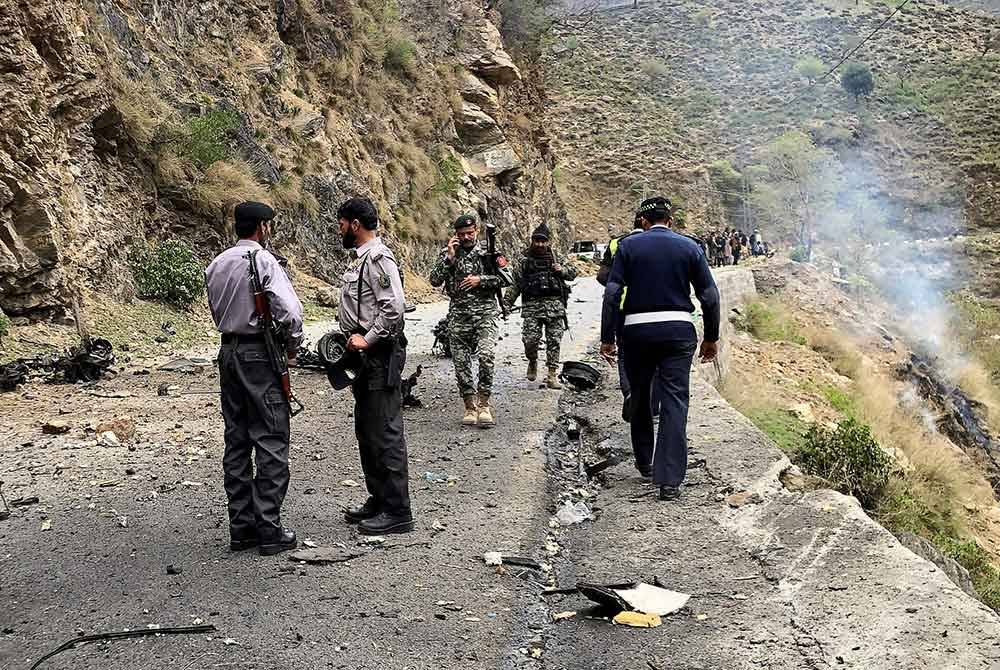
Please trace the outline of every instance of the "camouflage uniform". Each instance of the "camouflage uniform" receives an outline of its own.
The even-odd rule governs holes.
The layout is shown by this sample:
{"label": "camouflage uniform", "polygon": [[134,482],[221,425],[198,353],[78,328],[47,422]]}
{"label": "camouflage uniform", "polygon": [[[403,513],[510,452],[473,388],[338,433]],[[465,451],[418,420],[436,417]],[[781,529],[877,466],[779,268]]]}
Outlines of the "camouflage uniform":
{"label": "camouflage uniform", "polygon": [[[479,243],[473,248],[468,250],[460,246],[456,250],[454,261],[448,261],[446,249],[430,274],[430,283],[436,287],[444,285],[447,294],[450,298],[448,317],[448,334],[459,389],[463,397],[474,396],[478,391],[481,396],[489,397],[492,393],[494,374],[494,355],[499,332],[497,320],[499,309],[495,296],[496,290],[502,286],[500,278],[488,273],[488,259]],[[480,276],[481,282],[477,288],[470,290],[459,290],[458,286],[467,276]],[[474,381],[472,357],[478,351],[479,373],[478,390]]]}
{"label": "camouflage uniform", "polygon": [[[560,296],[531,297],[523,295],[524,289],[523,282],[531,257],[527,255],[516,267],[514,277],[514,284],[507,293],[507,303],[513,305],[519,295],[522,295],[522,340],[524,344],[525,354],[529,361],[537,360],[539,347],[544,329],[546,348],[546,362],[549,369],[559,366],[561,341],[565,330],[566,309]],[[554,264],[560,266],[561,273],[553,273],[562,281],[571,281],[577,277],[577,271],[573,266],[564,264],[554,257]]]}

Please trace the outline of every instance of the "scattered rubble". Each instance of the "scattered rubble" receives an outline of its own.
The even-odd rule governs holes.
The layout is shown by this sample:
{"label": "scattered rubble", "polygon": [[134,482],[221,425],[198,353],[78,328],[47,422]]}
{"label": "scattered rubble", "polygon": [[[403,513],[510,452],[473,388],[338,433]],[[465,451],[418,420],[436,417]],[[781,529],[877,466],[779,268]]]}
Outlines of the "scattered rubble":
{"label": "scattered rubble", "polygon": [[340,547],[316,548],[308,548],[293,552],[289,556],[289,560],[299,562],[314,564],[325,564],[344,563],[364,555],[362,552],[352,551]]}
{"label": "scattered rubble", "polygon": [[34,378],[42,379],[50,383],[63,383],[94,382],[100,380],[109,371],[116,361],[111,343],[103,338],[88,339],[62,354],[41,355],[33,358],[19,358],[0,367],[0,391],[13,391],[20,385]]}
{"label": "scattered rubble", "polygon": [[58,435],[67,433],[70,429],[68,422],[63,420],[52,420],[45,423],[42,427],[42,433],[49,435]]}
{"label": "scattered rubble", "polygon": [[574,504],[567,499],[559,509],[556,515],[556,518],[560,526],[571,526],[593,518],[593,514],[587,504],[581,501]]}

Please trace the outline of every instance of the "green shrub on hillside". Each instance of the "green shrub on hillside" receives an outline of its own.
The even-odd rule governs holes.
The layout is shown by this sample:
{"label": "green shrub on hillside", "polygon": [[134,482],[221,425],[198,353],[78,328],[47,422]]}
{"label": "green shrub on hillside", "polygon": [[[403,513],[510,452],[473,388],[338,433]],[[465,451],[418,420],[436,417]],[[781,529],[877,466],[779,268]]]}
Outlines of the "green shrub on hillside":
{"label": "green shrub on hillside", "polygon": [[793,455],[799,452],[805,445],[805,441],[808,430],[807,425],[790,412],[782,408],[763,405],[765,406],[750,407],[741,410],[756,427],[770,437],[785,453]]}
{"label": "green shrub on hillside", "polygon": [[992,565],[990,556],[975,540],[963,541],[947,538],[935,538],[935,544],[949,556],[955,560],[969,571],[974,586],[983,603],[995,610],[1000,610],[1000,571]]}
{"label": "green shrub on hillside", "polygon": [[842,87],[850,94],[854,96],[856,101],[862,96],[867,97],[874,91],[874,78],[870,67],[866,64],[854,62],[846,64],[841,79]]}
{"label": "green shrub on hillside", "polygon": [[830,405],[842,415],[846,418],[856,418],[858,411],[857,402],[855,398],[847,392],[835,386],[830,385],[823,388],[823,393]]}
{"label": "green shrub on hillside", "polygon": [[0,311],[0,342],[8,334],[10,326],[10,321],[6,314]]}
{"label": "green shrub on hillside", "polygon": [[130,257],[131,269],[138,296],[142,298],[160,300],[178,307],[188,307],[203,295],[205,289],[203,268],[190,247],[180,241],[164,241],[153,247],[137,247]]}
{"label": "green shrub on hillside", "polygon": [[416,56],[416,47],[413,42],[405,38],[400,37],[396,37],[389,40],[386,46],[385,54],[383,60],[383,65],[386,69],[412,76],[414,71]]}
{"label": "green shrub on hillside", "polygon": [[809,56],[797,61],[794,67],[795,72],[801,76],[811,81],[814,81],[826,72],[826,67],[821,60],[813,56]]}
{"label": "green shrub on hillside", "polygon": [[435,194],[453,197],[456,195],[463,184],[465,173],[459,160],[453,156],[447,153],[437,164],[439,176],[438,180],[432,189]]}
{"label": "green shrub on hillside", "polygon": [[793,248],[789,255],[789,256],[792,261],[803,263],[809,262],[809,250],[805,247],[800,246]]}
{"label": "green shrub on hillside", "polygon": [[873,435],[869,426],[851,418],[840,422],[835,431],[817,426],[812,427],[806,437],[806,445],[799,450],[798,460],[804,470],[826,480],[839,491],[857,497],[864,507],[869,508],[875,505],[887,485],[891,468],[891,459],[882,449]]}
{"label": "green shrub on hillside", "polygon": [[802,345],[806,344],[806,340],[799,332],[797,325],[788,314],[779,308],[768,303],[757,301],[747,305],[735,324],[740,329],[750,333],[758,339],[766,341],[787,341]]}
{"label": "green shrub on hillside", "polygon": [[240,122],[239,114],[234,111],[218,109],[208,112],[201,116],[189,120],[187,124],[187,136],[183,148],[183,154],[203,170],[218,161],[228,158],[231,152],[228,136],[230,131],[237,127]]}

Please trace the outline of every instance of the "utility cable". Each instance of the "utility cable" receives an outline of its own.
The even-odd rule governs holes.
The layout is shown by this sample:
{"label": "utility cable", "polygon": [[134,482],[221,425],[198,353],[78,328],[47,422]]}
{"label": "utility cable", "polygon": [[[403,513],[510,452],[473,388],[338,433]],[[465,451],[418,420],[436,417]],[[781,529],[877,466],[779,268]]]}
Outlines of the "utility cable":
{"label": "utility cable", "polygon": [[811,83],[797,95],[785,104],[790,104],[798,100],[819,83],[825,80],[838,69],[863,46],[875,36],[880,31],[900,12],[913,0],[903,0],[894,10],[891,14],[884,19],[869,35],[841,58],[839,62],[823,75],[815,80]]}

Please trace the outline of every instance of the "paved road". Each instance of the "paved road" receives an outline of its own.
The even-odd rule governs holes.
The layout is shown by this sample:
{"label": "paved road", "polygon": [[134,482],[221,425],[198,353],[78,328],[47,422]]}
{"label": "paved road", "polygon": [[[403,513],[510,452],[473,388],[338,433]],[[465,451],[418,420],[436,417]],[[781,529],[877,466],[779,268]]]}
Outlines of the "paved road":
{"label": "paved road", "polygon": [[[334,394],[319,375],[295,378],[309,408],[294,424],[293,483],[285,513],[302,537],[362,554],[349,562],[321,568],[226,551],[225,503],[219,482],[221,423],[212,396],[155,397],[161,381],[208,389],[216,382],[210,376],[126,375],[100,386],[100,397],[50,386],[3,398],[9,409],[0,424],[0,465],[9,498],[38,494],[42,501],[0,524],[0,668],[20,668],[76,633],[188,624],[200,619],[218,626],[213,636],[168,637],[90,646],[56,656],[45,668],[293,669],[413,669],[680,670],[846,668],[877,670],[1000,668],[1000,619],[950,583],[941,571],[904,549],[850,500],[833,492],[790,493],[776,479],[788,460],[707,384],[695,383],[690,428],[694,466],[680,503],[660,504],[626,461],[590,485],[578,477],[578,455],[553,422],[557,417],[576,416],[584,426],[584,452],[589,459],[606,450],[629,452],[612,375],[594,393],[553,393],[523,381],[517,318],[506,325],[500,353],[497,430],[461,429],[450,363],[427,355],[430,330],[443,308],[432,304],[411,315],[412,363],[425,365],[418,393],[425,407],[406,413],[417,532],[370,548],[341,520],[340,509],[364,495],[347,480],[360,480],[347,394]],[[542,582],[550,577],[561,586],[587,581],[659,580],[693,596],[688,606],[655,629],[628,629],[597,619],[580,596],[541,597]],[[576,357],[595,341],[598,286],[584,279],[570,307],[576,333],[566,357]],[[83,429],[88,422],[125,414],[139,423],[135,449],[95,446]],[[494,549],[550,562],[552,573],[499,574],[482,563],[481,554]],[[550,525],[559,500],[585,497],[597,519],[561,531]],[[42,436],[41,420],[61,413],[74,427],[67,436]],[[732,510],[723,497],[739,490],[757,492],[760,500]],[[452,477],[451,483],[426,481],[427,471]],[[577,611],[575,618],[553,623],[558,611]]]}
{"label": "paved road", "polygon": [[[361,481],[347,393],[334,393],[321,375],[297,375],[295,382],[309,409],[293,421],[292,482],[284,517],[300,534],[322,546],[343,545],[364,555],[348,563],[326,567],[296,566],[282,556],[264,559],[252,553],[230,554],[226,547],[225,501],[220,480],[222,433],[216,398],[205,394],[158,399],[156,389],[163,381],[194,389],[214,389],[214,373],[192,376],[155,372],[147,377],[128,374],[100,385],[97,393],[128,398],[100,398],[66,387],[33,387],[20,396],[4,396],[9,408],[0,424],[0,466],[8,499],[39,494],[41,504],[16,510],[14,518],[0,524],[0,668],[19,668],[78,633],[191,624],[196,618],[218,626],[214,636],[168,637],[87,647],[55,657],[45,668],[297,668],[494,668],[536,663],[520,651],[545,619],[534,583],[498,574],[481,563],[482,552],[497,549],[536,556],[550,516],[543,439],[555,416],[559,394],[525,381],[517,315],[502,327],[496,403],[500,425],[494,430],[462,429],[451,362],[428,355],[432,339],[429,331],[446,307],[435,303],[410,314],[411,366],[424,365],[418,393],[425,407],[406,411],[412,495],[419,531],[370,549],[341,518],[341,508],[364,499],[362,489],[343,484],[348,480]],[[598,284],[581,280],[570,305],[575,340],[565,340],[569,351],[594,339]],[[96,446],[84,429],[89,423],[117,416],[133,417],[138,427],[135,449]],[[41,423],[62,413],[74,429],[64,437],[42,435]],[[423,477],[428,471],[453,477],[452,483],[430,483]],[[50,518],[51,530],[42,531],[43,518]],[[168,565],[183,571],[168,576]]]}

